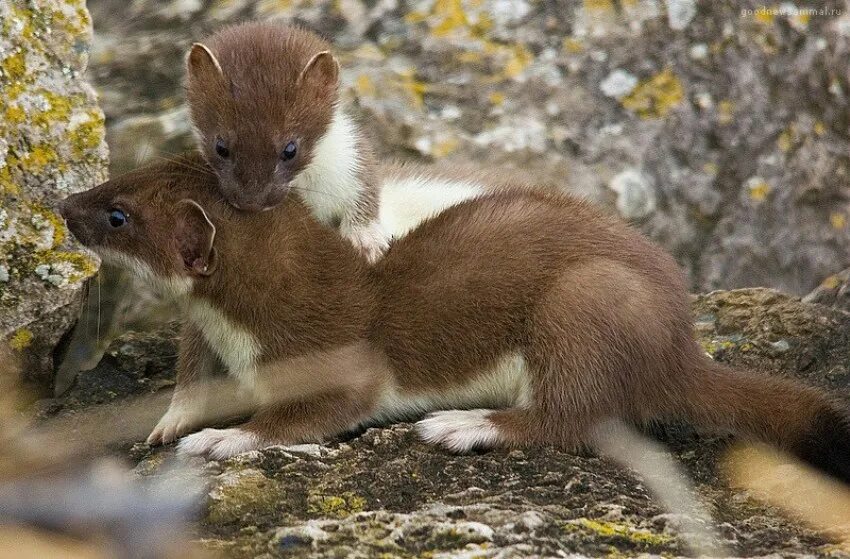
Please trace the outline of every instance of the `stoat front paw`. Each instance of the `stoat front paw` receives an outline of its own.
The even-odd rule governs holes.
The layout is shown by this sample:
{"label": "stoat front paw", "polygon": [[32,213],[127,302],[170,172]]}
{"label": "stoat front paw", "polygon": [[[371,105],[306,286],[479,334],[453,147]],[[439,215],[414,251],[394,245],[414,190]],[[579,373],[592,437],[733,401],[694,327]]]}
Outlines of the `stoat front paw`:
{"label": "stoat front paw", "polygon": [[377,262],[389,248],[389,238],[381,225],[375,221],[373,223],[363,226],[350,227],[344,234],[352,243],[367,259],[371,263]]}
{"label": "stoat front paw", "polygon": [[167,444],[201,425],[203,421],[203,405],[196,403],[177,403],[173,402],[147,438],[147,443],[151,445],[162,444]]}
{"label": "stoat front paw", "polygon": [[246,430],[238,428],[219,429],[207,428],[199,432],[187,436],[181,439],[177,448],[178,454],[193,456],[205,456],[211,459],[219,460],[228,458],[238,454],[262,448],[261,440],[258,436]]}

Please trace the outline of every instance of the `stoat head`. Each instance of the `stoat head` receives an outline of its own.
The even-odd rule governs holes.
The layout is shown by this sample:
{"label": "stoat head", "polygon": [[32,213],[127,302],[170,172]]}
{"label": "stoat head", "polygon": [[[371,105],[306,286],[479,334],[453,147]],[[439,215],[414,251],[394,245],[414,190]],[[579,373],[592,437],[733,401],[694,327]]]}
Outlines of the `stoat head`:
{"label": "stoat head", "polygon": [[187,57],[187,96],[189,108],[200,150],[219,178],[221,193],[228,202],[239,210],[256,211],[269,209],[279,204],[289,192],[293,179],[310,164],[317,144],[327,132],[332,122],[338,98],[339,67],[326,42],[307,30],[265,23],[250,23],[226,28],[213,36],[205,44],[195,43]]}
{"label": "stoat head", "polygon": [[[60,203],[59,210],[69,229],[78,240],[106,260],[129,270],[152,286],[169,295],[176,296],[188,294],[196,280],[214,275],[217,263],[215,243],[216,228],[210,215],[201,204],[189,196],[214,188],[215,177],[201,167],[202,161],[192,163],[160,163],[119,176],[87,191],[69,196]],[[197,186],[194,190],[185,186]]]}

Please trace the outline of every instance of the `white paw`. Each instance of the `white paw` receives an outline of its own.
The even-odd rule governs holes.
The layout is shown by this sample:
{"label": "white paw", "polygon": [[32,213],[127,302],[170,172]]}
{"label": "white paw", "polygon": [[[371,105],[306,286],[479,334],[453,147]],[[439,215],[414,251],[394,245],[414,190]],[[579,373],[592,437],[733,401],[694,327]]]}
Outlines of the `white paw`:
{"label": "white paw", "polygon": [[181,439],[177,448],[178,454],[193,456],[206,456],[215,460],[225,459],[248,451],[260,449],[262,445],[259,437],[245,430],[237,428],[221,429],[208,428]]}
{"label": "white paw", "polygon": [[364,226],[351,227],[345,234],[359,251],[366,256],[367,260],[371,263],[376,262],[387,250],[389,246],[389,236],[383,228],[377,221]]}
{"label": "white paw", "polygon": [[454,452],[466,452],[474,448],[487,448],[495,446],[501,440],[497,427],[487,418],[493,410],[481,409],[475,410],[456,410],[442,411],[429,414],[426,418],[416,423],[415,427],[421,438],[427,442],[440,445]]}
{"label": "white paw", "polygon": [[152,445],[157,444],[166,444],[171,442],[202,424],[203,420],[203,409],[202,405],[195,405],[188,403],[178,403],[172,402],[165,414],[162,417],[147,439],[147,443]]}

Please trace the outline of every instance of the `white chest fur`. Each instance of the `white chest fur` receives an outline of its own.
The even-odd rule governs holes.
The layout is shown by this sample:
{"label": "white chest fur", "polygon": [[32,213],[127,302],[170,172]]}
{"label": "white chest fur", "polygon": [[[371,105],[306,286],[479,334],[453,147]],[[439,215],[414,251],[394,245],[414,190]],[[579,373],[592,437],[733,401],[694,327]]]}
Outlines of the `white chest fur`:
{"label": "white chest fur", "polygon": [[465,409],[482,407],[491,408],[501,408],[527,405],[531,400],[531,387],[525,360],[521,354],[513,353],[504,356],[489,369],[465,384],[441,390],[412,393],[401,391],[397,385],[390,384],[386,386],[379,402],[375,420],[382,421],[411,417],[428,411],[452,409]]}
{"label": "white chest fur", "polygon": [[352,213],[359,203],[364,187],[360,176],[361,164],[356,147],[360,140],[357,128],[353,121],[347,116],[342,108],[336,108],[330,125],[324,136],[317,142],[311,163],[294,179],[293,185],[301,198],[312,210],[314,217],[325,223],[330,223],[335,219]]}
{"label": "white chest fur", "polygon": [[258,360],[261,351],[261,347],[258,341],[252,334],[228,319],[221,311],[204,301],[191,301],[188,306],[188,315],[190,320],[200,329],[211,349],[216,353],[231,375],[247,388],[252,387],[255,381]]}

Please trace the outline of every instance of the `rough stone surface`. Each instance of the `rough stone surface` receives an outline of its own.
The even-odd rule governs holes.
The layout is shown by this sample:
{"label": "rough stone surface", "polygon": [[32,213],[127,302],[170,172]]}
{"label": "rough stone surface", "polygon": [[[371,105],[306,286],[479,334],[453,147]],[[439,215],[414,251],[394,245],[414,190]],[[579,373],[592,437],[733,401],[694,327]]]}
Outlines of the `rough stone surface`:
{"label": "rough stone surface", "polygon": [[52,351],[74,317],[71,302],[78,302],[82,282],[96,272],[97,261],[81,251],[70,241],[62,221],[50,208],[67,194],[88,188],[106,178],[107,154],[104,138],[104,117],[96,102],[95,94],[84,79],[91,36],[91,21],[83,1],[36,0],[28,1],[0,2],[0,173],[0,338],[25,357],[28,376],[46,378],[52,373]]}
{"label": "rough stone surface", "polygon": [[[850,13],[840,0],[809,3],[720,2],[709,0],[567,0],[560,2],[513,0],[277,0],[155,1],[93,0],[91,4],[97,31],[90,76],[101,92],[115,168],[124,169],[143,159],[192,145],[181,89],[184,54],[191,42],[226,23],[253,17],[301,23],[332,38],[340,54],[346,96],[353,100],[384,155],[433,161],[446,159],[518,167],[535,181],[567,188],[623,211],[676,256],[698,290],[764,285],[803,295],[829,275],[850,265],[848,213],[850,163]],[[615,176],[634,171],[651,190],[636,201],[608,188]],[[823,10],[808,15],[794,9],[805,5]],[[763,10],[781,5],[783,12]]]}
{"label": "rough stone surface", "polygon": [[846,312],[850,312],[850,267],[836,274],[829,276],[822,281],[820,285],[803,298],[804,301],[833,307],[842,310]]}
{"label": "rough stone surface", "polygon": [[[195,532],[202,545],[233,557],[511,557],[690,555],[677,529],[683,519],[662,509],[635,475],[593,454],[574,454],[546,448],[453,455],[420,442],[407,423],[351,435],[325,444],[278,447],[243,454],[223,462],[195,460],[209,483],[207,502]],[[850,398],[850,315],[765,289],[716,292],[694,298],[695,325],[703,347],[718,360],[769,374],[791,375],[834,391],[839,397]],[[848,556],[829,539],[728,487],[716,469],[730,440],[696,435],[684,426],[665,426],[656,433],[695,482],[695,496],[707,504],[717,531],[731,554],[742,556]],[[174,361],[174,329],[155,336],[130,335],[117,341],[97,369],[85,374],[66,398],[41,403],[42,416],[76,415],[97,403],[108,403],[116,419],[103,418],[104,425],[119,425],[129,397],[156,392],[169,385]],[[152,448],[138,442],[143,434],[127,439],[124,454],[136,463],[137,476],[166,476],[174,447]]]}

